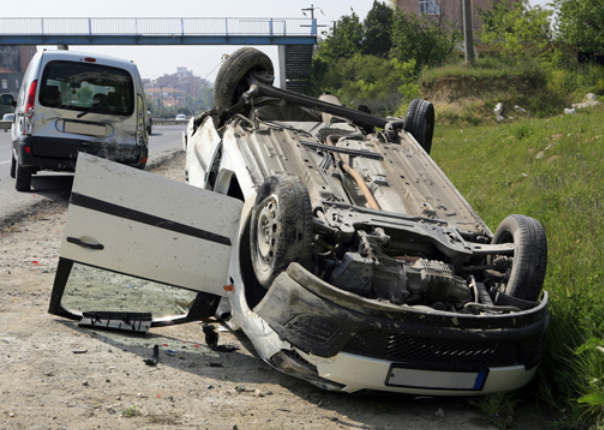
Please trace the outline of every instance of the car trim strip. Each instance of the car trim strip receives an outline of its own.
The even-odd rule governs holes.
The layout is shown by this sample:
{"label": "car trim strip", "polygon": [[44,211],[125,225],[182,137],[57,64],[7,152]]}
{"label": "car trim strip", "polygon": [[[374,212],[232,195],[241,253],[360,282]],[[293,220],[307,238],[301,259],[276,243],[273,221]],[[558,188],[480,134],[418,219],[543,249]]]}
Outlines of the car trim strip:
{"label": "car trim strip", "polygon": [[72,193],[70,203],[71,204],[110,215],[115,216],[156,227],[190,236],[209,241],[228,246],[232,245],[230,238],[190,226],[182,224],[163,218],[138,211],[97,199],[77,193]]}

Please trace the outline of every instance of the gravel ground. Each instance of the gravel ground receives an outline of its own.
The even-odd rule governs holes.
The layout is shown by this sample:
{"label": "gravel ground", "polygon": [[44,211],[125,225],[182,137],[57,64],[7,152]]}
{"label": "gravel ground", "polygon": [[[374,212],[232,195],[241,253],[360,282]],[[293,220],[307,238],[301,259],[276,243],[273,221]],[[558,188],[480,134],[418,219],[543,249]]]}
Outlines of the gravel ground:
{"label": "gravel ground", "polygon": [[[492,428],[487,419],[470,407],[467,400],[382,394],[364,394],[350,395],[324,392],[307,383],[275,371],[256,357],[250,343],[242,333],[220,332],[220,342],[239,346],[240,350],[230,353],[213,351],[205,345],[200,325],[194,323],[154,329],[146,337],[79,328],[75,322],[50,315],[47,311],[55,273],[66,212],[66,203],[45,201],[16,219],[0,220],[0,396],[0,429],[194,428],[205,429],[419,429],[477,429]],[[175,157],[156,167],[154,173],[182,181],[185,155],[179,152]],[[155,344],[161,345],[159,364],[153,368],[142,360],[150,357]],[[529,419],[527,423],[513,428],[540,428]],[[167,355],[168,348],[175,351],[174,357]]]}

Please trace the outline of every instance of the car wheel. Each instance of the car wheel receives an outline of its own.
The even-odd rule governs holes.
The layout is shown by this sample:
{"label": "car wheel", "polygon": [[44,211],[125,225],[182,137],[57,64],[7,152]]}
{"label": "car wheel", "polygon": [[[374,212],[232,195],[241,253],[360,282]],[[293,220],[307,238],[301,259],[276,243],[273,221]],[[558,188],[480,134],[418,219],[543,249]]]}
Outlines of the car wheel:
{"label": "car wheel", "polygon": [[17,191],[30,191],[31,187],[31,180],[33,169],[28,167],[29,168],[19,166],[17,162],[16,169],[16,173],[15,177],[16,181],[15,183],[15,187]]}
{"label": "car wheel", "polygon": [[252,213],[250,236],[251,259],[255,274],[260,284],[265,288],[269,288],[276,277],[282,272],[286,270],[290,263],[296,262],[307,268],[310,268],[312,240],[312,216],[310,199],[306,188],[300,178],[285,176],[271,176],[265,180],[258,192]]}
{"label": "car wheel", "polygon": [[249,72],[256,71],[264,71],[273,76],[274,72],[272,63],[269,57],[261,51],[249,47],[245,47],[236,51],[227,58],[222,65],[216,77],[214,88],[214,96],[216,108],[221,109],[228,109],[238,102],[242,94],[249,89],[246,78]]}
{"label": "car wheel", "polygon": [[16,166],[17,162],[14,156],[15,155],[11,153],[11,159],[10,176],[11,178],[15,178],[16,176]]}
{"label": "car wheel", "polygon": [[514,243],[514,254],[513,258],[502,256],[491,257],[491,264],[503,266],[499,271],[504,272],[509,268],[510,274],[503,292],[507,295],[534,302],[538,300],[542,287],[546,271],[547,257],[547,242],[544,229],[540,222],[530,217],[514,214],[505,218],[498,227],[492,240],[493,244]]}
{"label": "car wheel", "polygon": [[428,101],[416,99],[411,102],[408,108],[403,127],[404,130],[412,134],[415,139],[425,151],[426,153],[430,154],[432,143],[435,117],[433,104]]}

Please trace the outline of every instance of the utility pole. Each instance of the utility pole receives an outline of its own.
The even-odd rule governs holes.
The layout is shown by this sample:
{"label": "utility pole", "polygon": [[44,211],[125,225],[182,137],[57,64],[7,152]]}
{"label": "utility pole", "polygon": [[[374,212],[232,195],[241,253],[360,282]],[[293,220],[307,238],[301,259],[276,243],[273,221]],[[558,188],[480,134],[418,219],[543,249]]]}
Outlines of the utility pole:
{"label": "utility pole", "polygon": [[164,86],[160,85],[160,91],[161,109],[161,117],[164,118],[163,105],[163,87]]}
{"label": "utility pole", "polygon": [[[307,16],[305,11],[310,11],[311,15],[311,19],[314,23],[315,18],[314,15],[314,11],[319,9],[324,17],[325,15],[321,7],[315,7],[312,3],[310,8],[303,8],[301,9],[304,16]],[[300,27],[312,27],[312,25],[300,25]],[[315,27],[326,27],[326,25],[318,25]]]}
{"label": "utility pole", "polygon": [[314,6],[312,3],[310,8],[303,8],[301,9],[305,17],[306,15],[305,11],[310,11],[311,15],[311,19],[314,20],[314,13],[315,9],[321,10],[324,16],[324,14],[321,8],[319,7],[314,7]]}
{"label": "utility pole", "polygon": [[463,17],[464,35],[465,57],[465,61],[471,64],[475,62],[474,54],[472,14],[471,0],[462,0],[463,8]]}

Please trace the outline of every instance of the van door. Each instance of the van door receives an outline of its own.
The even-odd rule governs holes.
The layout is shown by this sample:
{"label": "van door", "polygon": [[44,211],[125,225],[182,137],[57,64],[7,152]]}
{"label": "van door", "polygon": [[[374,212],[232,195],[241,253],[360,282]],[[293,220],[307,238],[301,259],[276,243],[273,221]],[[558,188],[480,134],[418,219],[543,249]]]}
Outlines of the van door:
{"label": "van door", "polygon": [[130,315],[128,319],[134,321],[137,317],[132,315],[151,314],[151,327],[200,319],[213,315],[221,297],[226,295],[224,285],[228,284],[228,268],[233,247],[238,241],[240,219],[243,203],[237,199],[194,187],[86,154],[79,153],[75,177],[60,254],[60,258],[49,309],[50,313],[75,319],[93,315],[105,315],[109,314]]}

